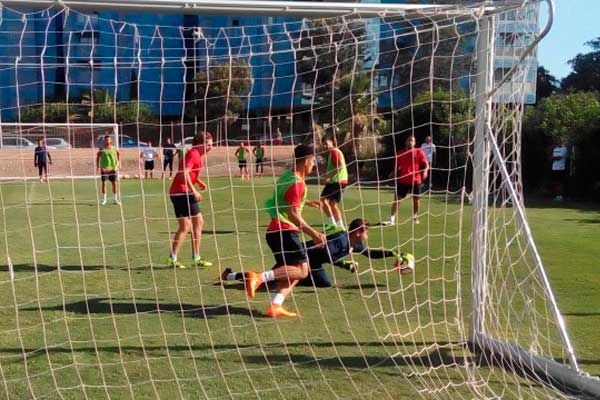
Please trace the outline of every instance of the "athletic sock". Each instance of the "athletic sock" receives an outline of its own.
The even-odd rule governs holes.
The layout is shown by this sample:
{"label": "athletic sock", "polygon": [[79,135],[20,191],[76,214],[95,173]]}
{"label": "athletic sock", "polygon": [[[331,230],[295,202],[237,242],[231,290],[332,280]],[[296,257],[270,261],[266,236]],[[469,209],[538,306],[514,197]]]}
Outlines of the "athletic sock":
{"label": "athletic sock", "polygon": [[230,281],[239,280],[243,280],[244,278],[244,274],[239,272],[237,273],[233,272],[226,275],[226,280]]}
{"label": "athletic sock", "polygon": [[200,256],[198,255],[197,255],[194,253],[192,253],[192,260],[194,260],[198,257]]}
{"label": "athletic sock", "polygon": [[279,305],[281,306],[285,300],[285,295],[281,294],[282,293],[278,293],[274,295],[270,304]]}
{"label": "athletic sock", "polygon": [[262,272],[260,275],[263,282],[267,282],[275,280],[274,271],[270,270],[266,271]]}
{"label": "athletic sock", "polygon": [[177,254],[172,252],[170,254],[170,259],[175,260],[173,261],[177,260]]}
{"label": "athletic sock", "polygon": [[103,201],[106,201],[107,197],[107,194],[105,193],[103,193]]}
{"label": "athletic sock", "polygon": [[396,216],[395,215],[391,215],[390,217],[390,221],[391,223],[395,223]]}

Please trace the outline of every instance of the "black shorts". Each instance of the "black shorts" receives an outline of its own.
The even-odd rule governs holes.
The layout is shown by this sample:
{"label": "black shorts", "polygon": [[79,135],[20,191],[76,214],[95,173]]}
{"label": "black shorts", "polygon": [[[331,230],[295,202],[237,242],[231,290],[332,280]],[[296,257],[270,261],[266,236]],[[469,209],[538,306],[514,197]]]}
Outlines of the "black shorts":
{"label": "black shorts", "polygon": [[238,164],[239,168],[242,168],[247,166],[247,160],[238,160]]}
{"label": "black shorts", "polygon": [[107,180],[111,181],[109,182],[114,182],[117,180],[118,176],[118,172],[115,170],[108,170],[110,171],[105,171],[101,173],[101,181],[104,182]]}
{"label": "black shorts", "polygon": [[416,197],[420,196],[422,193],[422,184],[403,184],[398,181],[396,184],[396,195],[398,199],[404,198],[410,193]]}
{"label": "black shorts", "polygon": [[37,164],[40,177],[45,171],[47,174],[47,163],[45,162],[38,162],[38,164]]}
{"label": "black shorts", "polygon": [[299,265],[308,261],[308,259],[305,245],[302,240],[300,232],[296,231],[274,231],[266,233],[266,241],[274,256],[276,263],[274,267],[275,269],[284,265]]}
{"label": "black shorts", "polygon": [[552,179],[554,183],[560,183],[560,184],[564,183],[565,180],[567,175],[566,172],[566,170],[552,170]]}
{"label": "black shorts", "polygon": [[335,201],[336,203],[340,203],[342,198],[342,194],[346,186],[347,185],[337,182],[328,182],[325,186],[321,194],[321,199],[327,199]]}
{"label": "black shorts", "polygon": [[153,170],[154,168],[154,161],[145,161],[144,164],[144,169],[147,170]]}
{"label": "black shorts", "polygon": [[170,171],[174,170],[173,169],[173,159],[172,157],[170,158],[165,158],[163,164],[163,170],[166,170],[168,166]]}
{"label": "black shorts", "polygon": [[177,195],[171,195],[170,198],[174,208],[175,216],[178,218],[186,217],[190,217],[198,215],[200,211],[198,203],[193,194],[181,194]]}
{"label": "black shorts", "polygon": [[262,158],[256,158],[256,164],[259,165],[264,163],[264,159]]}

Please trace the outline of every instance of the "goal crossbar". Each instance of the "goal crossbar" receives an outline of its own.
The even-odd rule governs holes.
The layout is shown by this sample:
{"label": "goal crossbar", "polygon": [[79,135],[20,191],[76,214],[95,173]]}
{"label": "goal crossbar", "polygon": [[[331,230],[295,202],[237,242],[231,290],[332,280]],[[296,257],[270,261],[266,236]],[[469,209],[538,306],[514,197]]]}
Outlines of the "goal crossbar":
{"label": "goal crossbar", "polygon": [[443,4],[432,5],[416,4],[384,4],[340,2],[278,1],[260,0],[5,0],[0,2],[4,6],[14,8],[26,7],[31,8],[49,8],[53,6],[60,6],[82,11],[109,11],[151,13],[181,13],[191,15],[256,15],[310,17],[332,17],[353,14],[358,14],[364,17],[379,17],[383,15],[401,15],[407,13],[416,13],[426,15],[451,14],[492,13],[499,10],[506,10],[509,6],[517,7],[523,1],[511,1],[505,2],[500,6],[489,6],[481,8]]}

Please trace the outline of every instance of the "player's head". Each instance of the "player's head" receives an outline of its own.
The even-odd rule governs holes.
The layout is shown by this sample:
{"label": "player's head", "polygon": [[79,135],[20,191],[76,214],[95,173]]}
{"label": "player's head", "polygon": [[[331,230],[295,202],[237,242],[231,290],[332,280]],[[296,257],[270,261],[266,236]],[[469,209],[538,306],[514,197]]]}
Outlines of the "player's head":
{"label": "player's head", "polygon": [[353,220],[350,224],[348,229],[348,233],[351,245],[359,244],[364,242],[364,241],[368,240],[369,226],[369,222],[364,219],[358,218]]}
{"label": "player's head", "polygon": [[427,135],[425,138],[425,142],[429,144],[430,142],[431,144],[432,140],[431,135]]}
{"label": "player's head", "polygon": [[322,137],[321,143],[323,148],[329,150],[334,148],[335,146],[335,144],[332,136],[326,135]]}
{"label": "player's head", "polygon": [[406,140],[405,143],[405,148],[408,149],[412,149],[414,148],[416,144],[416,140],[414,135],[409,135]]}
{"label": "player's head", "polygon": [[105,135],[104,138],[104,148],[110,147],[112,144],[112,137],[109,135]]}
{"label": "player's head", "polygon": [[314,166],[315,154],[315,148],[311,145],[300,144],[294,148],[294,155],[295,169],[298,170],[303,171],[305,175],[309,175],[311,173]]}
{"label": "player's head", "polygon": [[240,145],[240,147],[244,147],[245,146],[245,142],[241,142]]}
{"label": "player's head", "polygon": [[147,145],[148,147],[152,147],[152,142],[150,141],[148,141]]}
{"label": "player's head", "polygon": [[44,142],[43,138],[39,138],[37,142],[38,144],[38,146],[43,146]]}
{"label": "player's head", "polygon": [[171,144],[171,138],[169,137],[166,138],[166,143],[169,144]]}
{"label": "player's head", "polygon": [[204,152],[204,153],[208,153],[212,149],[213,139],[211,133],[207,132],[206,130],[195,135],[192,141],[192,145],[194,148],[198,148]]}

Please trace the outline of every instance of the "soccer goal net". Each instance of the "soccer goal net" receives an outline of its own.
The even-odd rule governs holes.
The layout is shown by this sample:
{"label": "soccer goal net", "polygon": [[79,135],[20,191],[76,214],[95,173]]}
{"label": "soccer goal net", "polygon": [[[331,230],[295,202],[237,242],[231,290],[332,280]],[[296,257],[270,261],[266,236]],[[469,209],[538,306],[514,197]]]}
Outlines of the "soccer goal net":
{"label": "soccer goal net", "polygon": [[[0,174],[0,215],[0,398],[142,398],[437,398],[593,398],[600,395],[598,382],[582,373],[526,218],[521,183],[521,116],[535,90],[538,1],[471,2],[467,5],[412,5],[247,1],[67,1],[59,2],[1,0],[0,19]],[[305,207],[302,217],[317,230],[330,232],[332,222],[346,227],[359,218],[370,221],[369,237],[348,233],[353,252],[328,245],[309,261],[313,280],[299,283],[284,304],[300,316],[272,319],[267,312],[274,288],[270,286],[248,298],[244,281],[228,280],[237,273],[269,271],[275,263],[265,235],[271,220],[265,205],[281,175],[294,164],[293,148],[300,143],[316,146],[316,168],[307,178],[307,199],[316,201],[334,172],[346,165],[348,182],[338,204],[342,218],[328,219],[323,210]],[[205,155],[200,176],[207,186],[198,205],[203,216],[200,255],[213,264],[196,267],[188,256],[189,234],[178,259],[185,269],[168,264],[173,236],[180,226],[169,193],[177,179],[177,163],[183,172],[195,134],[211,132],[214,148]],[[44,138],[53,161],[47,184],[35,182],[34,149],[26,144]],[[420,170],[407,182],[399,168],[413,137]],[[117,134],[118,163],[97,149],[99,136]],[[113,184],[116,204],[107,204],[100,187]],[[414,254],[416,268],[407,270],[396,258]],[[147,180],[118,179],[146,171]],[[391,217],[394,198],[402,195],[395,218]],[[328,138],[337,151],[323,148],[322,137]]]}

